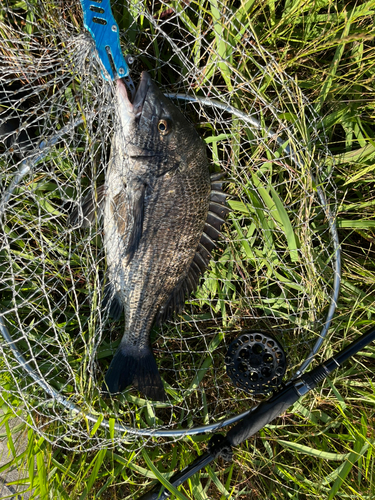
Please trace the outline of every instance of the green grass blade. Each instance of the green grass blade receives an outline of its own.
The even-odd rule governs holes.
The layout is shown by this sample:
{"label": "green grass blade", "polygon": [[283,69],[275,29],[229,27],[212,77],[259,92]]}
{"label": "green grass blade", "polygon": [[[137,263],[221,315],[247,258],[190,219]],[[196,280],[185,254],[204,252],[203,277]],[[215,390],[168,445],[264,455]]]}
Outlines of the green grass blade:
{"label": "green grass blade", "polygon": [[158,470],[154,465],[151,460],[146,450],[142,448],[142,455],[147,465],[154,476],[161,484],[171,492],[180,500],[189,500],[181,493],[171,484],[169,482]]}

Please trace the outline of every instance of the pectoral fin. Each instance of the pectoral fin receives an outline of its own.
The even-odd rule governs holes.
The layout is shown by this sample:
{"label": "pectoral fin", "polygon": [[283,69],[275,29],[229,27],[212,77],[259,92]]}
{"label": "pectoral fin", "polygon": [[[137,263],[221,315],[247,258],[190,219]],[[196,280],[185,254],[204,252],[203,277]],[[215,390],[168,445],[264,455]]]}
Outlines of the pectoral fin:
{"label": "pectoral fin", "polygon": [[131,260],[138,247],[142,234],[143,226],[145,195],[146,186],[140,182],[135,182],[125,188],[120,190],[117,195],[113,197],[112,204],[112,212],[117,228],[118,232],[126,243],[125,255],[127,258],[127,264]]}
{"label": "pectoral fin", "polygon": [[143,229],[144,209],[145,197],[146,185],[138,183],[131,191],[132,195],[131,205],[132,204],[131,209],[133,217],[133,223],[127,246],[126,254],[127,256],[127,262],[129,262],[133,257],[135,253],[138,248],[139,244],[142,234]]}

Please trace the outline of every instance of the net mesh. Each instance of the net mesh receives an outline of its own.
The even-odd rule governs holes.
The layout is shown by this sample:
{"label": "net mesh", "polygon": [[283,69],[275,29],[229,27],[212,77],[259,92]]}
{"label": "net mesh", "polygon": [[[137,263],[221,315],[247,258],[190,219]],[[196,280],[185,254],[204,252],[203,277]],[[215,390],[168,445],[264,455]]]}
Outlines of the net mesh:
{"label": "net mesh", "polygon": [[[43,1],[2,3],[0,7],[0,107],[1,247],[0,251],[1,317],[10,334],[1,343],[0,377],[3,401],[15,408],[24,407],[34,428],[55,445],[81,450],[134,442],[142,436],[142,445],[160,443],[153,430],[177,431],[170,439],[179,439],[178,430],[213,424],[252,407],[255,398],[234,387],[226,374],[224,360],[229,344],[244,330],[270,331],[282,344],[288,361],[287,378],[293,375],[319,337],[331,303],[334,275],[334,248],[328,224],[329,209],[334,213],[335,191],[330,179],[331,158],[323,138],[322,123],[296,84],[258,42],[243,4],[239,3],[234,17],[232,10],[219,2],[112,2],[112,10],[120,26],[123,52],[133,55],[132,77],[135,82],[145,68],[167,95],[183,94],[174,100],[206,142],[211,172],[226,171],[225,189],[231,210],[210,264],[196,292],[186,301],[183,313],[152,331],[153,350],[169,398],[165,404],[148,401],[131,388],[117,397],[102,399],[100,390],[105,373],[122,336],[126,318],[113,322],[101,305],[106,265],[100,218],[88,229],[68,226],[67,218],[84,197],[104,183],[116,118],[113,83],[104,80],[91,37],[84,32],[80,3]],[[197,96],[201,100],[185,100],[182,96]]]}

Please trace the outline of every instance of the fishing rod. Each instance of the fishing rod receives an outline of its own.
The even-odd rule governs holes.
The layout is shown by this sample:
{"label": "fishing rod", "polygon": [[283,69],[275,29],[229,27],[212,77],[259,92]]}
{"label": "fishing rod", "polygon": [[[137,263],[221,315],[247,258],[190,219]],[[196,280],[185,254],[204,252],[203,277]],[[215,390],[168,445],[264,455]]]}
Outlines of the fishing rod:
{"label": "fishing rod", "polygon": [[[232,460],[233,448],[244,442],[272,421],[283,414],[289,407],[314,388],[336,369],[370,343],[375,340],[375,327],[374,327],[353,342],[340,352],[310,371],[289,382],[282,388],[273,394],[271,398],[255,407],[224,436],[220,434],[214,434],[208,444],[208,451],[199,457],[182,470],[174,474],[169,481],[175,489],[197,472],[221,456],[226,461]],[[141,496],[136,500],[166,500],[172,493],[159,481],[153,488]]]}

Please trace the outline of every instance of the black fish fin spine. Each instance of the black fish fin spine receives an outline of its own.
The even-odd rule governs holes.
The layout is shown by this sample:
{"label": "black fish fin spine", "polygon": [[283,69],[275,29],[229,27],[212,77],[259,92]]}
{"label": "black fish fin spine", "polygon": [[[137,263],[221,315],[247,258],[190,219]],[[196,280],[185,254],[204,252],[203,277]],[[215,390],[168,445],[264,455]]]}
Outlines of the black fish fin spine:
{"label": "black fish fin spine", "polygon": [[206,264],[207,267],[209,263],[209,262],[212,258],[212,256],[211,254],[205,246],[200,242],[198,245],[197,253],[198,252],[199,252],[201,257],[205,260]]}
{"label": "black fish fin spine", "polygon": [[203,232],[201,238],[200,243],[211,255],[211,251],[215,248],[217,247],[217,246],[216,242],[209,237],[205,232]]}
{"label": "black fish fin spine", "polygon": [[213,240],[218,240],[218,239],[220,236],[220,231],[211,225],[207,223],[206,223],[204,227],[204,232]]}
{"label": "black fish fin spine", "polygon": [[219,190],[213,189],[211,191],[210,197],[210,201],[223,204],[225,206],[226,199],[228,198],[228,195],[220,189]]}
{"label": "black fish fin spine", "polygon": [[192,271],[191,273],[191,269],[189,269],[189,271],[186,277],[186,281],[188,289],[188,293],[189,295],[196,290],[196,283]]}
{"label": "black fish fin spine", "polygon": [[219,216],[222,220],[221,224],[222,223],[224,223],[224,220],[227,214],[231,212],[231,209],[224,204],[215,202],[210,202],[209,209],[210,212],[214,213]]}
{"label": "black fish fin spine", "polygon": [[224,218],[231,210],[226,205],[226,200],[228,196],[222,189],[223,179],[227,173],[220,172],[210,175],[211,183],[211,189],[209,210],[203,232],[195,254],[185,278],[173,290],[156,317],[156,323],[159,325],[166,321],[175,313],[179,313],[184,305],[185,300],[198,286],[200,277],[205,271],[209,264],[211,257],[211,251],[217,246],[215,241],[219,239],[221,228],[225,221]]}
{"label": "black fish fin spine", "polygon": [[210,176],[211,183],[213,183],[222,179],[226,177],[226,172],[214,172],[216,173],[212,173]]}
{"label": "black fish fin spine", "polygon": [[179,313],[182,311],[185,300],[185,294],[187,290],[186,285],[186,278],[177,284],[161,308],[156,316],[155,321],[156,325],[161,325],[166,321],[171,318],[174,313]]}
{"label": "black fish fin spine", "polygon": [[189,271],[191,274],[193,278],[195,283],[196,283],[196,287],[198,286],[200,277],[202,273],[202,270],[199,265],[195,257],[194,257],[192,262],[191,263]]}
{"label": "black fish fin spine", "polygon": [[69,216],[68,221],[68,225],[75,225],[80,223],[84,228],[89,227],[95,220],[95,215],[97,212],[99,219],[102,215],[102,206],[105,198],[106,190],[106,186],[102,185],[96,189],[96,195],[94,192],[90,191],[86,197],[84,198],[80,208],[79,206],[74,209]]}
{"label": "black fish fin spine", "polygon": [[112,394],[121,392],[127,387],[132,385],[149,398],[156,401],[166,401],[166,395],[160,375],[151,349],[148,345],[142,349],[137,349],[127,350],[125,346],[120,346],[114,357],[106,374],[103,386],[103,391]]}
{"label": "black fish fin spine", "polygon": [[207,248],[200,243],[192,261],[186,276],[173,290],[156,317],[155,322],[159,325],[171,318],[173,314],[181,312],[186,298],[188,296],[197,289],[199,282],[201,276],[207,267],[211,256]]}
{"label": "black fish fin spine", "polygon": [[196,252],[195,256],[194,257],[193,262],[198,266],[200,274],[202,274],[205,272],[207,265],[206,261],[204,260],[199,252]]}
{"label": "black fish fin spine", "polygon": [[210,210],[209,211],[207,217],[206,223],[207,223],[214,227],[220,232],[221,228],[225,221],[222,217],[220,217],[217,213]]}

